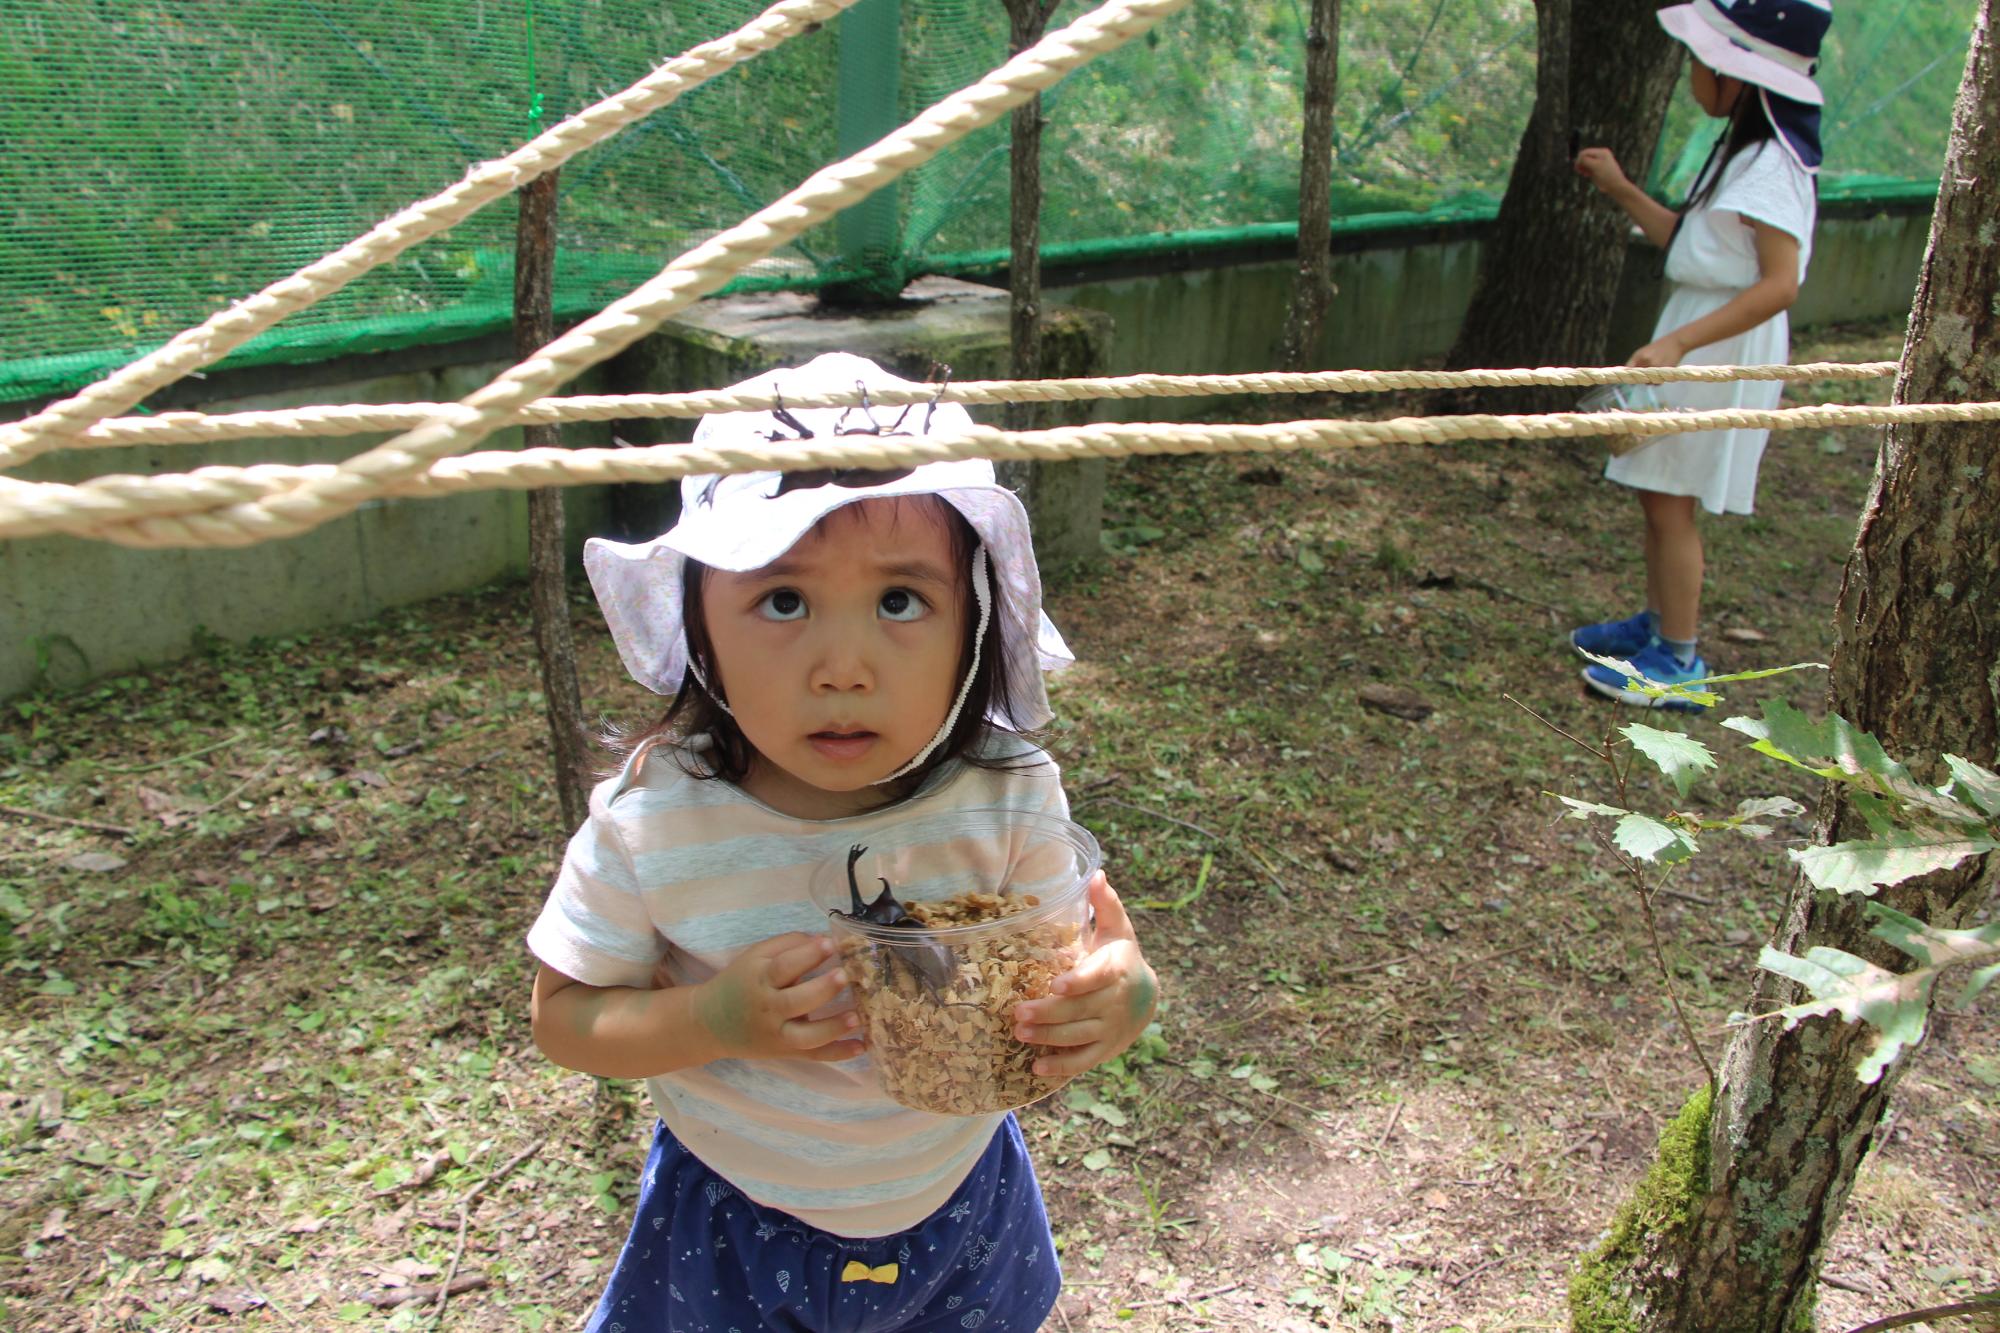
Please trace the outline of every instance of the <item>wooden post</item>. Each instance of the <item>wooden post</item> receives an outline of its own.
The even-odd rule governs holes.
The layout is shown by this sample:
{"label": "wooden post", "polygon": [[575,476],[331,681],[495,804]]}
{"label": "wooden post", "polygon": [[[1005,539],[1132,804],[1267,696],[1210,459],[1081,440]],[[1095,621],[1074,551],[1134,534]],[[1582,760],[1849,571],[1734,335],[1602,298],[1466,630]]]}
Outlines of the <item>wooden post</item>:
{"label": "wooden post", "polygon": [[1312,0],[1311,19],[1306,41],[1298,236],[1298,276],[1290,308],[1282,360],[1288,370],[1313,370],[1325,312],[1335,292],[1331,277],[1330,234],[1331,212],[1331,167],[1338,74],[1340,0]]}
{"label": "wooden post", "polygon": [[[555,784],[565,825],[574,828],[587,818],[588,777],[584,728],[567,601],[564,505],[560,488],[546,488],[529,492],[529,584],[534,632],[549,725]],[[554,339],[553,293],[557,172],[552,170],[521,188],[517,231],[514,327],[516,356],[526,358]],[[525,426],[524,443],[528,448],[560,446],[558,426]]]}

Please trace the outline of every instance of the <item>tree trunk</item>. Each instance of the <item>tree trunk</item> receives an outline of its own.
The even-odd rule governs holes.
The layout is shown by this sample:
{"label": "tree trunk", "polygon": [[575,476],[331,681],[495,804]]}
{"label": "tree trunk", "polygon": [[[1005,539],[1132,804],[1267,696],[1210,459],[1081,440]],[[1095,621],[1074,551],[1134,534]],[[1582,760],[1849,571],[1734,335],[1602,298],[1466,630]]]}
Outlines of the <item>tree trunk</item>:
{"label": "tree trunk", "polygon": [[[531,491],[528,500],[530,557],[529,580],[533,623],[549,726],[555,782],[565,825],[574,829],[587,818],[588,770],[582,712],[567,600],[564,506],[560,488]],[[557,173],[552,171],[521,187],[517,236],[514,328],[516,354],[526,358],[554,339],[552,307]],[[561,444],[557,426],[525,426],[525,447],[556,447]]]}
{"label": "tree trunk", "polygon": [[[1043,102],[1038,95],[1012,111],[1010,119],[1010,344],[1013,376],[1020,380],[1041,376],[1041,277],[1039,263],[1039,226],[1043,195],[1040,165]],[[1016,55],[1040,41],[1059,0],[1005,0],[1010,22],[1010,52]],[[1003,424],[1010,430],[1034,429],[1039,415],[1036,403],[1010,403],[1003,408]]]}
{"label": "tree trunk", "polygon": [[[1877,1038],[1873,1028],[1816,1018],[1787,1033],[1767,1023],[1739,1032],[1726,1057],[1720,1098],[1709,1128],[1707,1186],[1692,1193],[1685,1226],[1652,1238],[1633,1264],[1625,1304],[1637,1329],[1764,1333],[1808,1327],[1819,1261],[1910,1053],[1871,1086],[1857,1080],[1855,1066]],[[1946,751],[1991,768],[2000,738],[2000,538],[2000,468],[1994,467],[1990,427],[1969,423],[1890,427],[1838,600],[1830,707],[1873,734],[1921,780],[1942,783]],[[2000,399],[2000,361],[1987,352],[2000,337],[2000,249],[1989,242],[1991,182],[2000,178],[2000,52],[1993,33],[2000,0],[1984,0],[1974,35],[1894,400],[1904,402]],[[1818,945],[1843,949],[1900,972],[1912,961],[1872,937],[1856,902],[1800,883],[1773,944],[1796,955]],[[1877,892],[1886,905],[1945,927],[1966,926],[1990,894],[1987,857]],[[1824,843],[1867,835],[1860,816],[1831,787],[1821,800],[1818,839]],[[1763,1013],[1800,999],[1790,981],[1765,973],[1745,1008]]]}
{"label": "tree trunk", "polygon": [[1298,243],[1299,269],[1288,320],[1283,357],[1288,370],[1302,371],[1314,368],[1324,316],[1335,291],[1331,278],[1330,232],[1333,135],[1338,73],[1340,0],[1313,0],[1307,43],[1302,127]]}
{"label": "tree trunk", "polygon": [[[1469,308],[1447,362],[1451,368],[1602,364],[1631,225],[1627,216],[1573,172],[1571,143],[1608,146],[1633,180],[1645,179],[1681,65],[1681,48],[1659,27],[1651,0],[1615,0],[1570,8],[1567,0],[1540,0],[1537,101],[1521,141],[1497,219],[1486,238]],[[1448,405],[1454,409],[1559,410],[1572,404],[1576,391],[1557,389],[1456,395]]]}

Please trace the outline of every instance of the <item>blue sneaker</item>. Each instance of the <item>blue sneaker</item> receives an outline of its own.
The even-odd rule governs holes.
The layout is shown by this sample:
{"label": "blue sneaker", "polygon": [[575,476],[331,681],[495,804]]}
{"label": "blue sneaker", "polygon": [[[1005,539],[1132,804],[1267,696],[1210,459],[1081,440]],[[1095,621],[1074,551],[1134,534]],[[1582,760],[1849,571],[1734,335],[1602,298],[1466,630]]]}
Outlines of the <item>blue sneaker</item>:
{"label": "blue sneaker", "polygon": [[[1594,662],[1582,672],[1583,680],[1592,691],[1615,701],[1641,707],[1685,711],[1701,711],[1701,705],[1669,696],[1652,696],[1628,687],[1634,682],[1624,673]],[[1665,685],[1688,685],[1704,679],[1710,672],[1699,654],[1684,667],[1655,636],[1638,652],[1627,658],[1633,668],[1653,682]]]}
{"label": "blue sneaker", "polygon": [[1583,652],[1626,660],[1643,651],[1654,638],[1655,626],[1650,613],[1644,611],[1624,620],[1611,621],[1580,627],[1571,632],[1569,639],[1572,646]]}

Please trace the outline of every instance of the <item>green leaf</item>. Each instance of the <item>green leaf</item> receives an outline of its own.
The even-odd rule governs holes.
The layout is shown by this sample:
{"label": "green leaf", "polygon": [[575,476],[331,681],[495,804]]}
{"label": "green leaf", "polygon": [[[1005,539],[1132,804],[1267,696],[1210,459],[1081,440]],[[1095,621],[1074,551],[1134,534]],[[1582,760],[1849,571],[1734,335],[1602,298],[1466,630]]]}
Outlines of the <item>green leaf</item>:
{"label": "green leaf", "polygon": [[1112,1155],[1108,1149],[1100,1147],[1092,1150],[1084,1155],[1081,1162],[1085,1169],[1093,1172],[1102,1171],[1111,1165]]}
{"label": "green leaf", "polygon": [[1876,923],[1870,931],[1926,967],[1944,968],[1989,954],[2000,954],[2000,920],[1974,929],[1962,930],[1938,927],[1879,903],[1869,903],[1866,910]]}
{"label": "green leaf", "polygon": [[1945,761],[1952,775],[1950,789],[1953,795],[1975,807],[1983,814],[1990,817],[2000,815],[2000,775],[1956,756],[1946,754]]}
{"label": "green leaf", "polygon": [[1679,732],[1661,730],[1634,723],[1619,729],[1637,750],[1651,760],[1673,783],[1679,795],[1685,798],[1703,770],[1716,768],[1715,758],[1704,744]]}
{"label": "green leaf", "polygon": [[[1954,766],[1952,782],[1935,789],[1918,782],[1903,765],[1888,756],[1876,739],[1835,714],[1817,723],[1782,701],[1766,701],[1763,719],[1729,718],[1723,725],[1753,738],[1753,749],[1847,786],[1846,797],[1877,839],[1892,839],[1915,824],[1931,825],[1943,832],[1926,837],[1931,843],[1976,836],[1984,831],[1985,821],[1975,804],[1987,792],[1974,765]],[[1974,805],[1960,799],[1960,791],[1973,800]]]}
{"label": "green leaf", "polygon": [[1785,1007],[1772,1015],[1783,1019],[1788,1030],[1809,1017],[1836,1015],[1849,1022],[1866,1021],[1881,1032],[1881,1038],[1857,1068],[1861,1082],[1874,1084],[1905,1047],[1920,1041],[1924,1033],[1931,987],[1936,973],[1924,969],[1902,974],[1890,972],[1852,954],[1826,947],[1814,947],[1801,959],[1766,946],[1759,955],[1759,966],[1796,981],[1815,997],[1812,1001]]}
{"label": "green leaf", "polygon": [[1919,830],[1893,829],[1885,837],[1789,850],[1789,854],[1816,888],[1843,893],[1873,894],[1877,889],[1958,864],[1967,857],[2000,849],[2000,843],[1985,837],[1962,837]]}
{"label": "green leaf", "polygon": [[1807,1017],[1836,1014],[1848,1022],[1865,1021],[1880,1030],[1882,1038],[1857,1069],[1863,1082],[1874,1083],[1905,1047],[1922,1039],[1935,981],[1946,969],[1970,963],[1979,964],[1963,995],[1968,1001],[2000,974],[2000,956],[2000,921],[1971,930],[1953,930],[1936,927],[1873,901],[1865,908],[1876,923],[1870,931],[1919,962],[1919,966],[1905,973],[1892,972],[1842,950],[1815,946],[1802,959],[1767,947],[1761,952],[1758,965],[1798,982],[1814,996],[1813,1001],[1787,1007],[1765,1017],[1783,1017],[1788,1028]]}
{"label": "green leaf", "polygon": [[1544,792],[1571,808],[1565,813],[1564,818],[1585,820],[1593,816],[1622,817],[1631,813],[1627,809],[1591,802],[1583,801],[1556,793]]}
{"label": "green leaf", "polygon": [[1652,698],[1668,697],[1705,707],[1711,707],[1720,702],[1722,697],[1699,687],[1707,683],[1707,679],[1683,685],[1672,685],[1653,680],[1637,670],[1629,661],[1578,651],[1589,660],[1609,668],[1625,677],[1627,688]]}
{"label": "green leaf", "polygon": [[1129,1123],[1127,1115],[1120,1107],[1108,1102],[1095,1101],[1087,1109],[1090,1114],[1110,1125],[1122,1128]]}
{"label": "green leaf", "polygon": [[1613,835],[1614,844],[1636,859],[1668,865],[1680,863],[1690,858],[1696,850],[1696,845],[1686,833],[1643,814],[1627,813],[1619,821]]}
{"label": "green leaf", "polygon": [[1722,820],[1704,821],[1704,827],[1724,828],[1750,838],[1766,838],[1774,831],[1772,826],[1757,821],[1767,818],[1781,818],[1803,813],[1804,807],[1787,797],[1768,797],[1764,798],[1749,798],[1742,801],[1731,815]]}

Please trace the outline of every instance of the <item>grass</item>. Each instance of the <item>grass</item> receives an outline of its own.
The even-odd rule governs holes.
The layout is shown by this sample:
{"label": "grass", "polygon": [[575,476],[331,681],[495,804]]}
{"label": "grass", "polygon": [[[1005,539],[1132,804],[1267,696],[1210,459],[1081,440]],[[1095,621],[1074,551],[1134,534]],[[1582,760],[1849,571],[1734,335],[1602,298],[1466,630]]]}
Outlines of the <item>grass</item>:
{"label": "grass", "polygon": [[[1505,690],[1579,735],[1630,719],[1581,699],[1558,633],[1574,620],[1627,610],[1637,574],[1631,502],[1599,481],[1589,448],[1557,444],[1346,453],[1334,458],[1132,460],[1115,468],[1109,505],[1120,553],[1052,590],[1051,609],[1081,661],[1056,681],[1052,736],[1078,817],[1095,829],[1164,984],[1159,1032],[1125,1057],[1023,1114],[1065,1258],[1061,1329],[1558,1329],[1568,1275],[1650,1163],[1659,1130],[1702,1077],[1667,1012],[1628,892],[1543,791],[1595,796],[1593,763],[1500,698]],[[187,662],[11,702],[0,738],[0,804],[132,831],[8,817],[0,834],[0,1325],[39,1330],[209,1327],[575,1328],[620,1244],[651,1115],[634,1089],[553,1069],[528,1040],[523,936],[562,847],[519,587],[414,606],[348,630],[239,647],[214,640]],[[1907,1076],[1828,1257],[1821,1319],[1835,1328],[1996,1284],[2000,1048],[1990,1000],[1944,1021]],[[1720,671],[1826,657],[1832,597],[1873,462],[1871,436],[1780,439],[1767,460],[1758,519],[1711,522],[1710,660]],[[1783,867],[1769,847],[1707,850],[1661,911],[1670,964],[1713,1053],[1782,899]],[[1712,809],[1754,794],[1809,795],[1709,719],[1653,720],[1701,736],[1724,761],[1689,799]],[[580,586],[575,601],[588,713],[644,721],[653,704],[627,681]],[[1413,688],[1437,709],[1420,724],[1360,708],[1356,691],[1374,681]],[[1802,341],[1801,358],[1893,356],[1895,335],[1866,329]],[[1776,692],[1816,709],[1821,682],[1782,676],[1730,695],[1732,712]],[[383,1303],[453,1272],[481,1283],[446,1301]]]}

